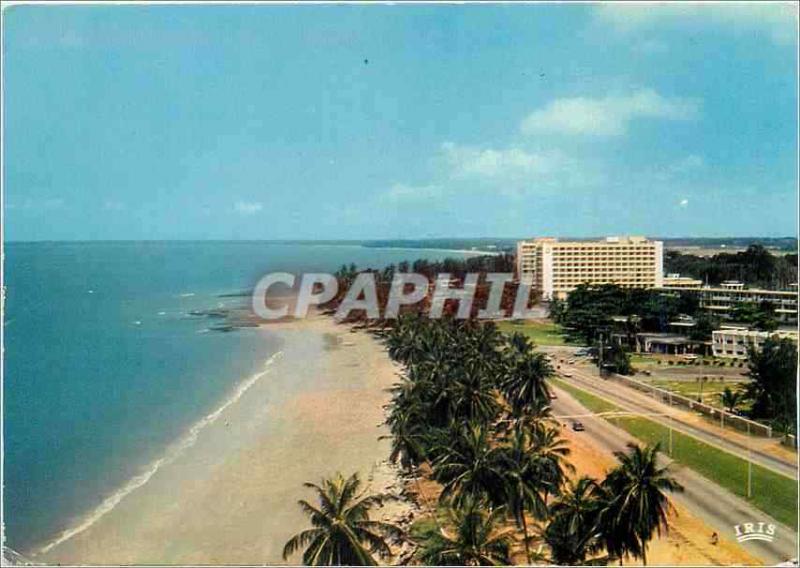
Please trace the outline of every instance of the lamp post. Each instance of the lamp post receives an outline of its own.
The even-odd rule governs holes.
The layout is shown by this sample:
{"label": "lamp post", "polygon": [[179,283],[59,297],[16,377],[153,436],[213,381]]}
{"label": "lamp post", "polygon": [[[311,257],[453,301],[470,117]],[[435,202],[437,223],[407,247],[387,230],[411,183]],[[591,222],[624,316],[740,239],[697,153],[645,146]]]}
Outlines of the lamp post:
{"label": "lamp post", "polygon": [[672,427],[673,421],[671,409],[672,409],[672,393],[673,392],[669,391],[669,404],[670,408],[669,417],[669,453],[670,457],[673,457],[673,429]]}
{"label": "lamp post", "polygon": [[752,497],[752,461],[751,448],[750,427],[750,423],[748,420],[747,424],[747,428],[748,444],[747,448],[748,452],[748,464],[747,487],[747,495],[748,499]]}

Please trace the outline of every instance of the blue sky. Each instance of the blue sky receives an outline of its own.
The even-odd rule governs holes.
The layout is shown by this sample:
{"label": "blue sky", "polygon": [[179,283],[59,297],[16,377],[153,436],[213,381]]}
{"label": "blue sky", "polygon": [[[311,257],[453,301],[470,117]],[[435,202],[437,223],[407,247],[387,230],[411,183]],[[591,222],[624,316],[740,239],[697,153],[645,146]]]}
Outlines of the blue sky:
{"label": "blue sky", "polygon": [[797,224],[797,10],[792,4],[684,5],[648,6],[542,4],[538,5],[94,6],[19,6],[4,10],[5,164],[5,233],[8,240],[73,239],[326,239],[633,234],[665,236],[794,236]]}

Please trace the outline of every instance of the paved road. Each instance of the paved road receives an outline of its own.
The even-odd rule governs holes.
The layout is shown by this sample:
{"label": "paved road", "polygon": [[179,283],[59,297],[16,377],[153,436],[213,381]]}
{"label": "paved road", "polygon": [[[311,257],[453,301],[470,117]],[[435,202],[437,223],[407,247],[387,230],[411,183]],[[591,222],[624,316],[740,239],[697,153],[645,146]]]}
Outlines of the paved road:
{"label": "paved road", "polygon": [[[724,538],[736,543],[734,526],[746,522],[767,522],[775,524],[777,528],[774,542],[752,541],[738,544],[766,564],[776,564],[797,556],[797,537],[794,531],[772,519],[740,498],[728,492],[687,468],[676,463],[672,465],[674,477],[686,488],[683,493],[671,495],[673,499],[683,505]],[[587,429],[579,434],[588,438],[596,448],[609,453],[626,450],[626,444],[635,441],[629,434],[599,417],[591,416],[579,419]],[[552,401],[553,413],[556,417],[563,416],[590,415],[589,411],[563,390],[555,387],[559,397]],[[561,421],[569,426],[572,420],[562,417]],[[661,456],[665,465],[671,462],[666,456]]]}
{"label": "paved road", "polygon": [[687,421],[687,411],[674,408],[640,391],[613,380],[600,378],[595,369],[589,370],[576,365],[560,364],[560,373],[566,372],[573,375],[569,378],[561,377],[578,387],[607,399],[625,410],[635,413],[659,415],[669,414],[671,416],[648,416],[648,418],[665,426],[671,425],[673,429],[696,438],[745,459],[750,455],[753,462],[773,471],[797,480],[797,464],[754,448],[748,449],[747,444],[740,440],[741,436],[729,434],[714,427]]}

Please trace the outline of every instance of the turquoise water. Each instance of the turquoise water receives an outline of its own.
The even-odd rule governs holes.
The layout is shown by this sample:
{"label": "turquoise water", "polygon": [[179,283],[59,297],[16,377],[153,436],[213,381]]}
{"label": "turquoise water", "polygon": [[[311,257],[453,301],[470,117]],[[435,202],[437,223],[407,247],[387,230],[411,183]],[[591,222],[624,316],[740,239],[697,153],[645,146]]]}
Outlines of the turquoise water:
{"label": "turquoise water", "polygon": [[216,409],[236,385],[262,368],[265,360],[280,347],[268,334],[249,328],[229,333],[207,332],[211,320],[188,316],[188,311],[237,304],[243,299],[220,296],[249,288],[267,271],[330,271],[345,263],[379,267],[409,259],[454,256],[443,251],[382,249],[335,245],[285,245],[251,242],[101,242],[93,243],[12,243],[5,246],[7,299],[3,326],[5,343],[4,382],[5,489],[4,499],[7,545],[22,552],[31,551],[54,538],[155,461],[199,419]]}

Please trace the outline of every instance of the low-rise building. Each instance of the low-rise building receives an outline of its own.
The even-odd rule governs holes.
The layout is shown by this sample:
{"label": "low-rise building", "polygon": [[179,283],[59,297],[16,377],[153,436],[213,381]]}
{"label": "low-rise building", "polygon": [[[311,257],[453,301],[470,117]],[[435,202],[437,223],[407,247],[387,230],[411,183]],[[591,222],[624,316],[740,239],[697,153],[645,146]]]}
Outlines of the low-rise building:
{"label": "low-rise building", "polygon": [[776,318],[783,324],[796,324],[798,320],[798,291],[782,290],[770,290],[754,288],[745,288],[743,283],[736,281],[727,281],[717,286],[711,286],[693,287],[679,286],[661,287],[666,292],[682,292],[696,294],[699,299],[700,307],[727,319],[739,304],[752,304],[759,305],[765,302],[772,305]]}
{"label": "low-rise building", "polygon": [[693,289],[702,287],[704,281],[688,277],[682,276],[676,273],[668,273],[663,280],[663,288],[670,288],[674,287],[683,288],[693,288]]}
{"label": "low-rise building", "polygon": [[706,346],[704,341],[696,339],[692,339],[684,335],[672,333],[636,333],[636,352],[678,355],[693,354],[705,354],[706,350]]}
{"label": "low-rise building", "polygon": [[720,329],[712,332],[712,352],[714,356],[726,358],[747,358],[750,349],[760,349],[768,337],[788,338],[797,343],[798,339],[798,334],[796,330],[783,330],[772,332],[759,331],[735,326],[724,326]]}

